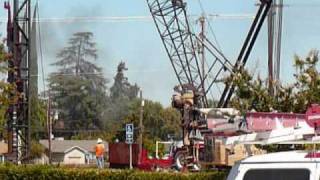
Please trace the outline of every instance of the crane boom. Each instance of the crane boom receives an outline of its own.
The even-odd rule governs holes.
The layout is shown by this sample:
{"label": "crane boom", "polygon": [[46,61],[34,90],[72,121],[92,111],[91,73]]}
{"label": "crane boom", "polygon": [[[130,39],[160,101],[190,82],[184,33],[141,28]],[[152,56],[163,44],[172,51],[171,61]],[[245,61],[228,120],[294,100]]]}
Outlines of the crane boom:
{"label": "crane boom", "polygon": [[[271,7],[273,0],[260,0],[261,2],[260,6],[253,22],[247,36],[243,45],[240,52],[236,62],[234,66],[233,73],[238,73],[245,65],[248,59],[252,49],[254,45],[260,31],[264,21],[266,18]],[[221,96],[220,100],[218,104],[218,107],[227,107],[228,104],[232,96],[235,89],[235,85],[233,84],[233,80],[230,81],[230,82],[226,84],[225,88]],[[231,76],[231,79],[233,79],[233,76]]]}
{"label": "crane boom", "polygon": [[[226,73],[231,74],[233,67],[232,63],[206,38],[203,43],[190,29],[189,23],[186,11],[186,4],[181,0],[147,0],[150,11],[157,28],[178,80],[181,87],[188,87],[187,90],[191,90],[198,95],[198,99],[194,100],[197,107],[207,107],[208,105],[207,94],[214,83],[226,76]],[[199,54],[196,53],[197,44],[200,40],[210,57],[208,64],[209,67],[207,73],[201,73],[200,62],[199,64],[200,59]],[[208,77],[214,77],[210,79],[210,81]]]}
{"label": "crane boom", "polygon": [[180,0],[172,1],[174,0],[147,0],[150,11],[158,30],[174,70],[180,84],[180,85],[187,84],[191,84],[202,88],[201,84],[197,84],[197,82],[202,82],[203,78],[200,71],[198,60],[195,50],[195,43],[190,30],[185,8],[187,4]]}

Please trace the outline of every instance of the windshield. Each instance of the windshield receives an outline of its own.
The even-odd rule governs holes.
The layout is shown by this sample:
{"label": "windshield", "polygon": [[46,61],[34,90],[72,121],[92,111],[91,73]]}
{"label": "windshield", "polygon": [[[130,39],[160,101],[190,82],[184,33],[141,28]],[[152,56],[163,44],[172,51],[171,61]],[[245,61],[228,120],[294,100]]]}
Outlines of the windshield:
{"label": "windshield", "polygon": [[310,171],[307,169],[254,169],[247,171],[246,174],[245,173],[243,180],[287,180],[309,180],[310,176]]}

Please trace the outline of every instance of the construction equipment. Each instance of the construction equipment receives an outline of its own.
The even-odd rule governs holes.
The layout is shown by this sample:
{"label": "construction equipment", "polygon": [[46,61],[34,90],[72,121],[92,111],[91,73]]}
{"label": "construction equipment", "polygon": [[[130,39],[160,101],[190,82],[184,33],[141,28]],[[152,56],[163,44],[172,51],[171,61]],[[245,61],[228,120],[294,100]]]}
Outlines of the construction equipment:
{"label": "construction equipment", "polygon": [[8,82],[17,88],[10,94],[10,101],[11,103],[7,112],[7,119],[9,155],[7,159],[17,163],[19,163],[27,159],[30,151],[30,109],[31,103],[29,100],[30,88],[29,90],[30,79],[31,47],[31,36],[30,38],[31,30],[31,0],[22,0],[24,1],[14,0],[13,3],[13,13],[11,17],[11,7],[9,2],[5,2],[5,7],[8,11],[7,38],[8,53],[12,55],[8,62]]}
{"label": "construction equipment", "polygon": [[[207,133],[208,127],[207,117],[201,112],[200,108],[208,108],[208,100],[207,95],[215,84],[220,86],[224,86],[224,90],[220,98],[217,108],[226,108],[235,88],[233,80],[245,65],[268,13],[273,1],[271,0],[260,0],[259,8],[238,57],[234,63],[227,59],[218,48],[216,48],[202,32],[200,39],[191,30],[187,16],[186,8],[187,4],[184,0],[147,0],[149,9],[161,38],[174,70],[179,83],[174,89],[176,93],[173,97],[172,101],[173,107],[177,108],[181,113],[182,117],[183,141],[184,146],[181,151],[184,155],[184,166],[193,167],[197,166],[199,159],[196,155],[197,148],[194,148],[197,141],[203,141],[203,134]],[[196,44],[201,44],[202,49],[208,52],[207,56],[211,56],[207,60],[208,67],[206,71],[200,65],[200,61],[201,57],[196,52]]]}
{"label": "construction equipment", "polygon": [[[161,142],[157,141],[156,144],[156,156],[154,157],[150,157],[151,154],[145,149],[143,147],[141,151],[139,148],[139,144],[132,144],[133,156],[133,167],[137,168],[141,170],[145,170],[149,171],[153,170],[168,169],[172,168],[174,164],[174,153],[176,148],[177,148],[176,144],[172,141],[168,142]],[[124,143],[112,143],[110,144],[109,145],[109,159],[110,167],[113,168],[120,168],[129,167],[129,145]],[[162,158],[159,157],[159,153],[158,148],[159,148],[159,144],[168,145],[169,145],[169,151],[167,155],[166,153],[166,156]]]}

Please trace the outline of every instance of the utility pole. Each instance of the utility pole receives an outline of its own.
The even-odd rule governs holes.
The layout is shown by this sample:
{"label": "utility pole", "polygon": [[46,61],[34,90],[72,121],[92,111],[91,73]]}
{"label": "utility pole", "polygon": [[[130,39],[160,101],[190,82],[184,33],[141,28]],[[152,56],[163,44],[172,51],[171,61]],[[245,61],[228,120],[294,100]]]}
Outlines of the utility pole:
{"label": "utility pole", "polygon": [[280,80],[280,71],[281,57],[282,39],[282,29],[283,13],[283,9],[284,3],[283,5],[283,0],[278,0],[277,11],[277,16],[276,20],[277,28],[275,51],[275,66],[274,64],[275,74],[274,72],[276,81],[278,84]]}
{"label": "utility pole", "polygon": [[269,94],[272,96],[274,93],[274,89],[273,85],[274,79],[273,72],[274,72],[273,68],[274,64],[273,62],[274,50],[274,30],[275,32],[274,23],[274,17],[276,12],[275,9],[275,1],[273,1],[268,16],[268,84]]}
{"label": "utility pole", "polygon": [[140,90],[140,102],[141,100],[140,114],[139,129],[140,129],[139,138],[139,152],[138,159],[139,157],[138,161],[141,162],[142,148],[143,148],[142,144],[143,146],[143,127],[144,129],[143,124],[143,117],[144,105],[144,101],[142,97],[142,90]]}
{"label": "utility pole", "polygon": [[280,80],[280,74],[281,52],[282,30],[283,8],[283,0],[274,0],[268,16],[268,67],[269,91],[270,95],[273,95],[277,89],[277,86]]}
{"label": "utility pole", "polygon": [[51,114],[51,104],[50,91],[48,94],[47,109],[47,121],[48,137],[48,149],[49,153],[48,151],[49,157],[49,164],[51,164],[52,159],[52,155],[51,150],[52,152],[51,143],[52,145],[51,139],[52,129]]}

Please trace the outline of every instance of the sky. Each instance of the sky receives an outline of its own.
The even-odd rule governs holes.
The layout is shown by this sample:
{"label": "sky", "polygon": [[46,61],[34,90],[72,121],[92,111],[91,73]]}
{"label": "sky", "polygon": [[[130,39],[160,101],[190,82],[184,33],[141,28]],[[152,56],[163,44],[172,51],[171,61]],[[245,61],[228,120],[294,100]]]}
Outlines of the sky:
{"label": "sky", "polygon": [[[161,102],[165,106],[169,106],[173,88],[178,82],[164,48],[153,21],[149,20],[127,21],[101,21],[97,20],[92,22],[41,22],[40,27],[45,79],[47,75],[55,70],[50,64],[56,61],[56,55],[66,44],[68,39],[76,32],[89,31],[94,33],[94,39],[97,43],[98,55],[97,64],[103,68],[103,73],[110,81],[109,88],[116,73],[116,67],[120,61],[125,61],[129,71],[125,72],[131,83],[137,83],[143,90],[143,97]],[[283,36],[281,62],[281,72],[280,77],[282,82],[287,84],[293,81],[293,74],[295,70],[293,66],[293,55],[297,54],[303,57],[312,49],[320,49],[320,24],[318,18],[320,14],[320,0],[284,0]],[[43,0],[39,0],[39,14],[41,19],[80,17],[123,17],[150,16],[146,0]],[[218,42],[213,41],[212,33],[208,31],[208,35],[214,43],[218,43],[226,57],[232,60],[236,59],[253,19],[210,19],[210,23]],[[256,0],[200,0],[207,14],[255,14],[257,9]],[[267,68],[267,33],[265,24],[250,55],[246,68],[258,75],[266,78]],[[202,12],[198,0],[186,0],[188,7],[187,11],[189,15],[201,16]],[[3,37],[5,34],[6,24],[2,22],[0,27]],[[43,90],[41,70],[39,71],[39,88]],[[0,13],[1,21],[7,17],[4,8]],[[199,25],[192,19],[190,24],[194,30]],[[33,0],[33,6],[37,1]],[[0,0],[2,4],[5,0]]]}

